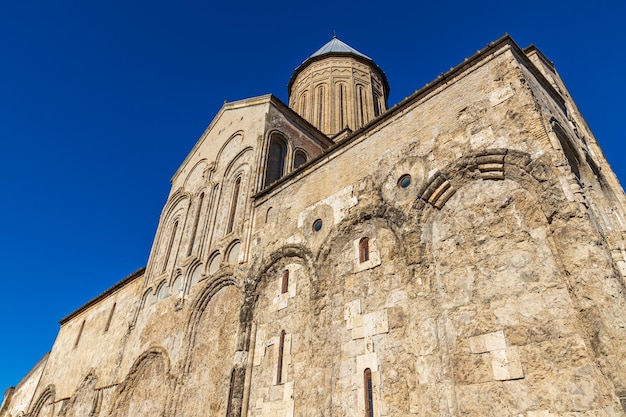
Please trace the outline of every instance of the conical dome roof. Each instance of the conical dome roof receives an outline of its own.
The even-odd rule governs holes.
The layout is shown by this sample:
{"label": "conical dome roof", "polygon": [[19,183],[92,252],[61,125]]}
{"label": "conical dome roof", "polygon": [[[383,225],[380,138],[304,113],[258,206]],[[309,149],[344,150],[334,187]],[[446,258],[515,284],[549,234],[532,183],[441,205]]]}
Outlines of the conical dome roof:
{"label": "conical dome roof", "polygon": [[348,53],[356,55],[366,59],[371,60],[369,57],[356,50],[340,40],[335,36],[327,43],[310,56],[309,58],[312,58],[326,54],[333,53]]}
{"label": "conical dome roof", "polygon": [[338,55],[341,56],[350,55],[359,60],[363,61],[372,66],[381,74],[386,91],[386,96],[388,95],[389,87],[385,74],[371,58],[353,48],[336,37],[338,36],[333,36],[333,38],[310,56],[296,68],[288,84],[288,93],[291,94],[291,87],[300,72],[311,63],[323,59],[328,56]]}

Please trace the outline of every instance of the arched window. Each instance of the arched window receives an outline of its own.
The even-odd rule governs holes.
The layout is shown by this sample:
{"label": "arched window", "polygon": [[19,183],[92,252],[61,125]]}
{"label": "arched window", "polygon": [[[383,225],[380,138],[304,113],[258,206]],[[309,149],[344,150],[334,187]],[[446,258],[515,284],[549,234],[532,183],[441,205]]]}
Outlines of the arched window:
{"label": "arched window", "polygon": [[276,383],[281,385],[282,381],[282,372],[283,362],[284,346],[285,336],[286,334],[284,330],[282,330],[280,336],[278,351],[277,374],[276,379]]}
{"label": "arched window", "polygon": [[278,134],[273,134],[271,137],[268,152],[265,175],[264,187],[268,186],[282,177],[284,173],[285,160],[287,149],[286,141]]}
{"label": "arched window", "polygon": [[379,98],[378,94],[374,93],[373,96],[373,103],[374,117],[375,117],[379,116],[380,112]]}
{"label": "arched window", "polygon": [[324,86],[319,86],[316,91],[317,99],[317,116],[316,120],[317,122],[317,126],[319,130],[323,130],[324,112],[324,102],[325,104],[324,95]]}
{"label": "arched window", "polygon": [[229,217],[227,230],[227,234],[232,232],[234,224],[236,213],[241,182],[241,177],[238,177],[235,183],[232,196],[230,212],[229,213]]}
{"label": "arched window", "polygon": [[373,392],[371,371],[368,367],[364,372],[364,381],[365,403],[365,417],[374,417],[373,404]]}
{"label": "arched window", "polygon": [[188,249],[187,256],[191,256],[193,248],[196,236],[200,218],[204,199],[205,194],[202,192],[199,197],[196,214],[194,221],[191,238]]}
{"label": "arched window", "polygon": [[296,169],[303,165],[307,162],[307,157],[303,150],[297,150],[294,155],[293,168]]}
{"label": "arched window", "polygon": [[359,242],[359,261],[362,263],[368,261],[370,257],[369,248],[369,238],[367,237],[363,237]]}
{"label": "arched window", "polygon": [[178,226],[178,220],[176,220],[173,225],[170,237],[169,243],[168,243],[166,255],[163,262],[162,271],[160,272],[165,272],[169,261],[174,243],[175,238]]}
{"label": "arched window", "polygon": [[364,88],[362,85],[359,85],[357,89],[357,95],[359,106],[359,128],[365,125],[366,121],[366,105],[365,98],[366,100]]}
{"label": "arched window", "polygon": [[282,279],[281,292],[283,294],[288,292],[289,278],[289,271],[288,269],[284,271]]}
{"label": "arched window", "polygon": [[346,118],[346,107],[345,103],[346,95],[346,88],[344,84],[338,84],[338,122],[337,131],[341,130],[347,125]]}

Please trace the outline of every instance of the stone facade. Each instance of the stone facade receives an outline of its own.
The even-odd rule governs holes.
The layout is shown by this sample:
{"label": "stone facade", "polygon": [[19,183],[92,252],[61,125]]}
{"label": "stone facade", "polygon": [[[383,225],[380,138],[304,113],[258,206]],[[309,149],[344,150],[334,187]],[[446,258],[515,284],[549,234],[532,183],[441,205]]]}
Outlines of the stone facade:
{"label": "stone facade", "polygon": [[[387,81],[373,61],[354,50],[328,48],[299,67],[290,84],[290,108],[271,95],[225,104],[174,176],[147,265],[61,321],[61,329],[52,350],[17,386],[6,391],[0,417],[139,416],[323,416],[523,416],[528,417],[625,416],[621,401],[626,402],[626,262],[624,192],[553,66],[534,46],[522,50],[506,35],[386,111]],[[343,82],[352,100],[357,85],[368,87],[364,101],[346,101],[351,113],[343,130],[337,95],[304,106],[325,108],[322,125],[316,125],[314,113],[301,114],[298,96],[319,84],[336,93]],[[371,110],[361,124],[357,121],[361,103]],[[380,115],[374,114],[376,96]]]}

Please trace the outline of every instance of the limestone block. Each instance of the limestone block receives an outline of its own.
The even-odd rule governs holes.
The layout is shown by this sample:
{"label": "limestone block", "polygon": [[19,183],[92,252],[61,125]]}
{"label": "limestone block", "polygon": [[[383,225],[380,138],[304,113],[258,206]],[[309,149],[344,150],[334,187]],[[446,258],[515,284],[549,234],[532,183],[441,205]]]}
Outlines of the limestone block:
{"label": "limestone block", "polygon": [[514,95],[513,91],[509,85],[493,90],[489,95],[489,99],[491,106],[494,106],[501,103]]}
{"label": "limestone block", "polygon": [[506,342],[505,337],[503,331],[498,331],[491,333],[470,337],[469,340],[470,349],[471,353],[484,353],[496,350],[506,349]]}
{"label": "limestone block", "polygon": [[[344,308],[344,318],[347,322],[348,321],[354,317],[361,314],[361,310],[360,299],[356,299],[346,304]],[[352,327],[348,327],[349,330]]]}
{"label": "limestone block", "polygon": [[378,370],[378,361],[376,352],[357,356],[357,375],[361,371],[365,370],[366,368],[370,368],[373,372]]}
{"label": "limestone block", "polygon": [[248,352],[246,351],[236,351],[234,356],[233,365],[236,366],[243,366],[245,365],[248,354]]}
{"label": "limestone block", "polygon": [[534,410],[532,411],[528,411],[527,416],[528,417],[559,417],[559,414],[551,413],[550,411],[544,410]]}
{"label": "limestone block", "polygon": [[362,316],[363,318],[363,336],[371,336],[375,334],[376,334],[376,324],[377,318],[376,313],[369,313]]}
{"label": "limestone block", "polygon": [[502,381],[514,379],[519,379],[524,377],[524,372],[523,374],[521,363],[518,352],[516,347],[512,347],[510,348],[491,351],[492,359],[492,368],[495,381],[496,380]]}
{"label": "limestone block", "polygon": [[284,390],[283,401],[288,401],[292,400],[293,396],[293,381],[289,381],[291,382],[285,382],[284,385]]}
{"label": "limestone block", "polygon": [[387,309],[384,309],[374,313],[375,317],[375,334],[388,333],[389,329],[389,323],[388,318]]}
{"label": "limestone block", "polygon": [[272,385],[269,390],[269,401],[272,402],[282,400],[284,396],[284,386],[283,384],[279,384],[277,385]]}
{"label": "limestone block", "polygon": [[353,196],[353,188],[351,184],[350,186],[345,187],[336,193],[306,208],[301,212],[299,213],[297,222],[298,228],[302,228],[305,221],[310,212],[321,205],[327,205],[333,208],[334,224],[338,224],[345,216],[348,209],[355,206],[358,202],[357,197]]}
{"label": "limestone block", "polygon": [[[363,326],[359,326],[357,327],[353,327],[351,333],[351,337],[353,340],[356,339],[362,339],[365,335],[364,328]],[[363,316],[358,316],[361,317]]]}
{"label": "limestone block", "polygon": [[433,355],[426,355],[424,356],[418,356],[415,361],[415,369],[417,374],[417,378],[418,384],[423,385],[432,383],[436,381],[436,376],[432,367]]}

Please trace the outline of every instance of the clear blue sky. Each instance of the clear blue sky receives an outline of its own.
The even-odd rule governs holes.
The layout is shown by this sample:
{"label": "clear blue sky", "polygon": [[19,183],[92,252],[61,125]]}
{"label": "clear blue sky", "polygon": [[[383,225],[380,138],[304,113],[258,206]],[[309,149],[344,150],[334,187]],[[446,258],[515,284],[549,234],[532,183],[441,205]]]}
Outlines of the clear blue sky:
{"label": "clear blue sky", "polygon": [[445,2],[393,1],[370,3],[359,1],[271,2],[257,1],[217,2],[180,0],[175,2],[124,0],[91,1],[7,0],[0,5],[0,172],[3,181],[0,226],[1,281],[4,296],[0,308],[2,327],[0,350],[0,392],[19,381],[52,346],[59,326],[57,321],[146,263],[161,209],[168,194],[170,177],[224,102],[270,93],[287,102],[286,86],[294,68],[337,33],[340,39],[374,59],[386,73],[391,87],[390,106],[508,32],[522,48],[534,42],[555,64],[620,178],[626,179],[623,131],[626,63],[625,2],[554,1],[494,2],[449,1]]}

